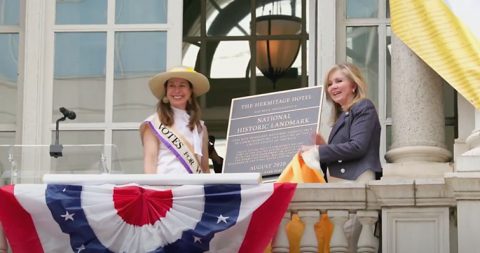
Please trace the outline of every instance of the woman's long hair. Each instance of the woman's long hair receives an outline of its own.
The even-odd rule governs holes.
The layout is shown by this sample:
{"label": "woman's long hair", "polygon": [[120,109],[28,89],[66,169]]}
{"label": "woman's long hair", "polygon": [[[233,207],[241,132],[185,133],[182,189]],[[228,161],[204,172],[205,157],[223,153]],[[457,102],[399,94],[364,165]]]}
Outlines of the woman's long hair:
{"label": "woman's long hair", "polygon": [[356,103],[362,99],[366,98],[367,90],[367,86],[365,82],[362,74],[359,68],[355,65],[351,63],[344,63],[340,64],[335,64],[327,73],[325,77],[324,84],[327,101],[333,104],[332,111],[332,121],[333,125],[344,110],[342,109],[341,105],[334,102],[327,91],[330,77],[332,73],[338,70],[342,72],[347,78],[356,84],[356,88],[354,93],[354,97],[352,101],[345,109],[347,111]]}
{"label": "woman's long hair", "polygon": [[[189,86],[192,91],[191,97],[189,99],[186,108],[186,112],[190,115],[190,119],[188,124],[189,130],[193,131],[196,125],[198,127],[198,131],[201,133],[202,129],[200,121],[201,117],[201,110],[200,106],[193,93],[193,88],[192,90],[193,85],[189,82]],[[172,126],[174,123],[173,111],[169,102],[165,102],[161,98],[157,104],[157,112],[159,115],[160,121],[167,126]],[[166,97],[167,83],[164,84],[165,92]]]}

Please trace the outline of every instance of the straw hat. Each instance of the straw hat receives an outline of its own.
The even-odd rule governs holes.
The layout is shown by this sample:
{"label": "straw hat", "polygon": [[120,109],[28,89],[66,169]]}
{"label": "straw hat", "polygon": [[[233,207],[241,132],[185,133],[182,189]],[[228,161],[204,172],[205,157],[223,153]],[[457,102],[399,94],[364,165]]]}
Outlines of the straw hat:
{"label": "straw hat", "polygon": [[208,91],[210,87],[208,79],[202,74],[197,72],[192,68],[183,66],[177,66],[179,67],[174,67],[165,72],[160,73],[151,78],[149,82],[149,86],[154,96],[161,100],[165,94],[165,84],[169,79],[174,78],[182,78],[188,80],[192,84],[193,88],[193,92],[196,97],[202,95]]}

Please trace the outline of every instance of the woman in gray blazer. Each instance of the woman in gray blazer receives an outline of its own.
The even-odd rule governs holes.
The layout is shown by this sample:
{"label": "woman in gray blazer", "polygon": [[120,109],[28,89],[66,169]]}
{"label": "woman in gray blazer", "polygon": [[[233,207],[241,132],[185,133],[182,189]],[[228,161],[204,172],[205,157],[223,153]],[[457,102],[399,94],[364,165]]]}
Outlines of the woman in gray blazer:
{"label": "woman in gray blazer", "polygon": [[[333,126],[326,144],[322,136],[317,133],[316,140],[320,163],[328,182],[362,182],[377,179],[381,176],[382,170],[379,155],[380,135],[381,129],[377,112],[374,105],[366,96],[366,85],[359,69],[355,65],[348,63],[333,66],[327,73],[325,83],[327,100],[333,103]],[[361,230],[361,226],[355,214],[351,214],[349,219],[344,226],[344,231],[349,243],[348,252],[356,252],[356,247]]]}
{"label": "woman in gray blazer", "polygon": [[328,143],[326,143],[321,135],[317,135],[316,140],[318,147],[320,163],[329,182],[350,181],[366,181],[375,179],[380,177],[382,170],[379,154],[380,138],[381,129],[377,112],[374,105],[370,100],[366,98],[366,85],[359,69],[355,65],[348,63],[333,66],[327,73],[325,81],[326,93],[327,101],[333,102],[333,126],[328,139]]}

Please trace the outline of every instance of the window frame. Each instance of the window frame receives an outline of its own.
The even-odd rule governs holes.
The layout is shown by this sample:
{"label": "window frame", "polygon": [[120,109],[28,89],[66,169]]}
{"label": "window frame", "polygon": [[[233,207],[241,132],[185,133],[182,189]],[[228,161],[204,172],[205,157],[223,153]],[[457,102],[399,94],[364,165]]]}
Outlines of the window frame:
{"label": "window frame", "polygon": [[341,62],[346,61],[346,31],[347,27],[377,27],[378,37],[378,63],[379,67],[378,72],[378,86],[374,88],[378,89],[378,107],[377,109],[380,122],[382,129],[380,143],[380,156],[382,163],[386,163],[384,156],[388,148],[386,144],[387,142],[387,138],[392,138],[387,135],[387,128],[391,127],[392,123],[391,117],[387,117],[387,99],[389,99],[387,92],[387,70],[386,55],[388,28],[390,25],[390,18],[387,17],[387,0],[377,0],[378,14],[376,18],[353,18],[347,19],[346,10],[347,12],[347,0],[338,0],[335,12],[336,14],[336,43],[337,47],[331,50],[336,52],[336,62]]}
{"label": "window frame", "polygon": [[[28,1],[22,0],[20,19],[25,32],[23,37],[20,28],[19,65],[19,95],[17,116],[20,120],[16,126],[0,126],[0,130],[15,130],[17,142],[26,145],[51,145],[56,126],[52,119],[53,90],[54,38],[56,32],[106,32],[107,38],[105,97],[105,115],[104,122],[92,123],[83,123],[69,122],[61,125],[61,131],[104,131],[103,145],[112,145],[113,130],[127,130],[138,131],[139,122],[113,122],[114,43],[115,31],[158,31],[167,32],[167,55],[166,64],[167,68],[180,64],[182,56],[182,21],[183,1],[173,0],[166,0],[168,5],[167,24],[115,24],[115,0],[107,0],[107,24],[93,25],[55,25],[55,0],[39,1]],[[45,170],[50,167],[50,157],[33,156],[22,164],[29,165],[34,165]],[[107,153],[107,163],[111,165],[111,156]]]}

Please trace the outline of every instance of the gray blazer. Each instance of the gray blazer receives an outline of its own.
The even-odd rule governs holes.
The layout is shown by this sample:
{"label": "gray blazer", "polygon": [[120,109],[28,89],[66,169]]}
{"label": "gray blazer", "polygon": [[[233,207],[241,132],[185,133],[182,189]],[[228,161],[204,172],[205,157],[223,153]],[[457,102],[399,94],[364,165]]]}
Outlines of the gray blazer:
{"label": "gray blazer", "polygon": [[320,162],[325,173],[327,166],[331,176],[349,180],[354,180],[365,171],[370,170],[377,172],[382,171],[379,155],[379,151],[381,127],[379,121],[378,115],[373,103],[369,99],[364,99],[354,104],[350,109],[350,111],[344,112],[340,115],[332,129],[328,140],[328,144],[319,146]]}

